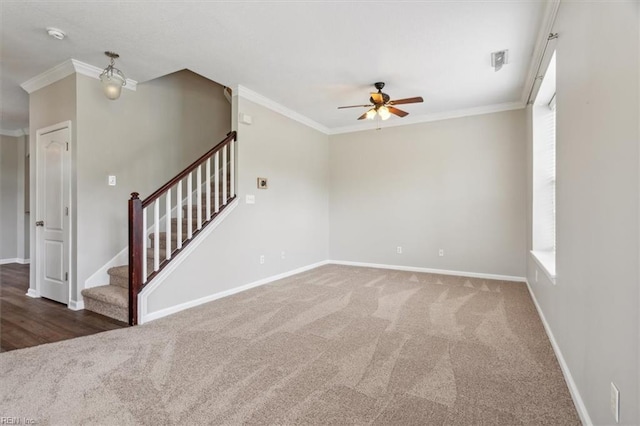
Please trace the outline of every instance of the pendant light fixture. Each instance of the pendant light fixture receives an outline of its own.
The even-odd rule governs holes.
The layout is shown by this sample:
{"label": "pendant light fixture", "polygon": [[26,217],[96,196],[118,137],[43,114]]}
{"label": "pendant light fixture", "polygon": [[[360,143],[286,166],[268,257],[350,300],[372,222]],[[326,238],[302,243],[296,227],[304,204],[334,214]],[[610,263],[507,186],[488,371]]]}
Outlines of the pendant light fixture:
{"label": "pendant light fixture", "polygon": [[110,63],[99,76],[102,83],[104,92],[107,98],[114,101],[120,97],[122,89],[126,84],[126,78],[120,70],[114,67],[115,63],[115,59],[119,58],[119,54],[106,50],[105,55],[110,58]]}

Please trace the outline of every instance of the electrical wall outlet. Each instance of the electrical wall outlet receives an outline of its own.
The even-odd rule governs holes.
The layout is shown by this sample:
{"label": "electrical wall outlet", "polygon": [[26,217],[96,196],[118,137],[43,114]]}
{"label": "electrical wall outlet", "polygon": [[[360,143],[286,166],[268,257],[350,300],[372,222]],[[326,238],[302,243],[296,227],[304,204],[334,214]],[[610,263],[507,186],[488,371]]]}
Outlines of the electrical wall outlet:
{"label": "electrical wall outlet", "polygon": [[444,256],[444,251],[443,249],[439,249],[439,256],[442,257]]}
{"label": "electrical wall outlet", "polygon": [[402,247],[400,246],[398,246],[396,250],[397,255],[398,254],[402,254]]}
{"label": "electrical wall outlet", "polygon": [[264,264],[265,262],[265,257],[264,255],[260,255],[260,256],[259,260],[260,264]]}
{"label": "electrical wall outlet", "polygon": [[613,382],[611,382],[611,396],[610,407],[616,423],[619,423],[620,407],[620,395],[619,391]]}

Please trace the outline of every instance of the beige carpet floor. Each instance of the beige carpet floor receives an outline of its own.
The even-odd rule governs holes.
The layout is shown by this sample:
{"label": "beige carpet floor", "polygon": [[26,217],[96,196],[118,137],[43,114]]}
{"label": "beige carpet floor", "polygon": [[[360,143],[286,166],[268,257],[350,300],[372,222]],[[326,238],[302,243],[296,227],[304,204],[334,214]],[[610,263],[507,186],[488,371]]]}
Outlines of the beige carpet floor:
{"label": "beige carpet floor", "polygon": [[111,425],[144,424],[302,424],[459,425],[580,424],[556,359],[525,285],[521,283],[329,265],[201,306],[141,326],[0,354],[0,415],[33,419],[39,424],[106,424]]}

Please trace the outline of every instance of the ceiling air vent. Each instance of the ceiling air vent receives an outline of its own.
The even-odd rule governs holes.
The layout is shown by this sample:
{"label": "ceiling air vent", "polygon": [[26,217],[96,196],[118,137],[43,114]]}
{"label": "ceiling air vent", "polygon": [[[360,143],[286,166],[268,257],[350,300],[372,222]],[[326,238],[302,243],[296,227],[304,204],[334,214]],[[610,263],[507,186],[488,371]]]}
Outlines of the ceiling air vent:
{"label": "ceiling air vent", "polygon": [[492,66],[496,72],[500,70],[501,69],[503,65],[508,64],[508,50],[503,50],[491,53],[491,64]]}

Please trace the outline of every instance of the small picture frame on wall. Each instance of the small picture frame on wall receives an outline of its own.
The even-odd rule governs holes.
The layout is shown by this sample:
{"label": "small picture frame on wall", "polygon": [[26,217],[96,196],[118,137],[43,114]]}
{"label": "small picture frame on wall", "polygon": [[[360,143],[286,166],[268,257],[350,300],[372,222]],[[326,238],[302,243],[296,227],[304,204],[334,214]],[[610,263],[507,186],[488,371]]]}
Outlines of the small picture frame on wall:
{"label": "small picture frame on wall", "polygon": [[268,187],[268,183],[267,178],[263,178],[259,177],[257,179],[257,188],[260,189],[267,189]]}

